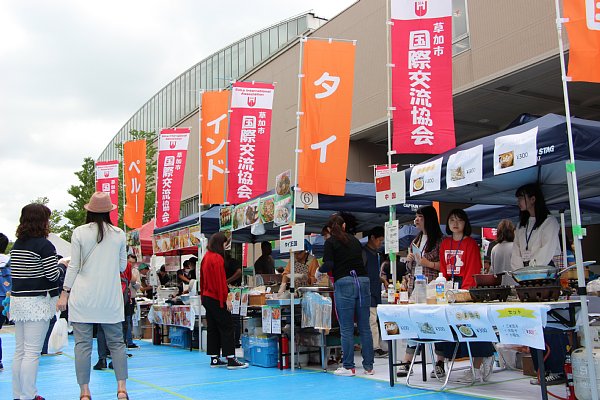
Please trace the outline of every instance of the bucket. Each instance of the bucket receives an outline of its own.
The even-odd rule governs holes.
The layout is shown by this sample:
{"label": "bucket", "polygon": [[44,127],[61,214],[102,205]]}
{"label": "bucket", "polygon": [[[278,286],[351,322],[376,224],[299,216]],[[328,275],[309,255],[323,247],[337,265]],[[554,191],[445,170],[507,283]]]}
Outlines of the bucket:
{"label": "bucket", "polygon": [[[576,398],[580,400],[588,400],[592,399],[591,390],[591,386],[589,380],[588,364],[585,353],[585,348],[580,348],[574,351],[573,351],[571,356],[573,372],[573,378]],[[593,349],[594,362],[596,373],[596,381],[599,388],[600,386],[600,349]]]}

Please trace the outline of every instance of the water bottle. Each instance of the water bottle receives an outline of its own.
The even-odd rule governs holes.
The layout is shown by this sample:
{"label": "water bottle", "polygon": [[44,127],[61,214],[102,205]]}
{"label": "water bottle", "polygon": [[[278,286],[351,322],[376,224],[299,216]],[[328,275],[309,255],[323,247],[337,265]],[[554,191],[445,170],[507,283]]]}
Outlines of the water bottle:
{"label": "water bottle", "polygon": [[436,300],[437,304],[442,304],[447,303],[446,296],[446,278],[442,275],[444,274],[440,272],[438,276],[435,281],[436,283],[435,287],[436,293]]}
{"label": "water bottle", "polygon": [[387,293],[387,300],[388,304],[394,304],[395,298],[395,291],[394,286],[391,282],[388,286]]}
{"label": "water bottle", "polygon": [[427,301],[427,284],[426,279],[424,275],[417,275],[415,279],[414,290],[414,295],[415,303],[420,304],[425,304]]}

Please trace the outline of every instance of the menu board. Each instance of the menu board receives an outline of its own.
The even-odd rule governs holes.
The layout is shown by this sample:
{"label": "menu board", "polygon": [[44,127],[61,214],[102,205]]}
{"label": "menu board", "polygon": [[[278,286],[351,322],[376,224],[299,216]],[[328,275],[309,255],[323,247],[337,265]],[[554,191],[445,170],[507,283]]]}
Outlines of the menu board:
{"label": "menu board", "polygon": [[409,339],[418,337],[418,326],[411,321],[409,315],[409,307],[405,306],[400,307],[383,305],[378,305],[377,310],[380,326],[381,335],[383,340]]}
{"label": "menu board", "polygon": [[463,305],[459,303],[446,307],[446,316],[448,321],[456,333],[459,342],[498,342],[497,337],[492,327],[492,324],[488,316],[488,309],[487,305],[481,305],[477,304]]}
{"label": "menu board", "polygon": [[494,175],[503,174],[537,165],[537,138],[538,126],[527,131],[519,134],[502,136],[495,139],[494,144]]}
{"label": "menu board", "polygon": [[410,195],[413,196],[428,192],[440,190],[441,182],[441,170],[443,158],[440,158],[430,162],[414,166],[411,171],[410,182]]}
{"label": "menu board", "polygon": [[448,188],[462,186],[481,181],[483,176],[483,147],[481,144],[470,149],[459,151],[456,153],[449,156],[446,167],[446,183]]}
{"label": "menu board", "polygon": [[500,341],[505,344],[514,344],[523,345],[538,349],[545,349],[543,330],[547,320],[547,313],[550,307],[546,305],[489,305],[489,311],[491,320],[497,328],[500,335]]}
{"label": "menu board", "polygon": [[418,329],[418,338],[422,339],[454,341],[454,338],[446,317],[445,306],[436,306],[416,304],[409,307],[409,314],[411,321],[417,325]]}

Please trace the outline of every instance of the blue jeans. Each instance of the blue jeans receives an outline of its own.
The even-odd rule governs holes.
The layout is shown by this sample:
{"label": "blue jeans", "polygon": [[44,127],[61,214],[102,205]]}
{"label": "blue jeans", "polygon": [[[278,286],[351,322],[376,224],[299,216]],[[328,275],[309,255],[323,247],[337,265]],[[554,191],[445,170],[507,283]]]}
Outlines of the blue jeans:
{"label": "blue jeans", "polygon": [[374,352],[372,339],[372,335],[369,322],[370,308],[370,282],[368,277],[362,277],[354,278],[350,276],[336,280],[334,287],[334,295],[338,319],[340,327],[343,356],[343,367],[348,369],[355,368],[354,357],[354,318],[356,315],[362,349],[363,363],[364,370],[372,370],[374,361]]}

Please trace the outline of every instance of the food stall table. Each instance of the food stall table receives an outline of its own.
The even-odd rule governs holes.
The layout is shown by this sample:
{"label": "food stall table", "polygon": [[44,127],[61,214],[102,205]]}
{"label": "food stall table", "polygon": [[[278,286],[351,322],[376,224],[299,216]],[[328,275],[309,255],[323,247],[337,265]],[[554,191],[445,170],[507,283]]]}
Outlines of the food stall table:
{"label": "food stall table", "polygon": [[[539,359],[543,360],[544,339],[542,327],[550,326],[571,331],[576,325],[576,312],[580,302],[571,300],[564,300],[552,302],[506,302],[435,304],[379,305],[377,309],[383,340],[389,340],[390,346],[394,340],[408,339],[456,342],[456,338],[462,342],[488,341],[527,346],[537,349]],[[401,365],[394,360],[395,354],[389,353],[389,372],[390,386],[394,386],[395,378],[394,367]],[[545,380],[541,380],[542,399],[547,399]],[[540,365],[540,376],[544,376],[544,365],[543,361]],[[425,364],[423,358],[423,370]]]}
{"label": "food stall table", "polygon": [[[159,332],[153,329],[153,343],[157,344],[162,342],[162,338],[168,336],[164,334],[162,327],[165,326],[176,326],[186,328],[190,330],[190,351],[192,350],[193,334],[199,316],[197,316],[193,307],[189,305],[152,304],[148,313],[148,321],[158,328]],[[158,333],[159,337],[155,337]]]}

